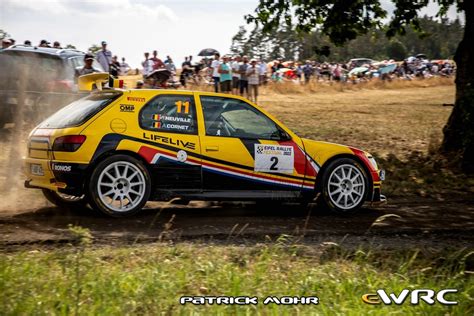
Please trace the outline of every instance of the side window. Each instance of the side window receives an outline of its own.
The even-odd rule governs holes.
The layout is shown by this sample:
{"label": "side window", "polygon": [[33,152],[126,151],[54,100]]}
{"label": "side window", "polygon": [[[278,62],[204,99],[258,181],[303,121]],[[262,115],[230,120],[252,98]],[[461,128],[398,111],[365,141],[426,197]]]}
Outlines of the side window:
{"label": "side window", "polygon": [[258,139],[281,140],[281,132],[274,122],[267,117],[252,106],[243,101],[235,99],[222,97],[201,96],[200,98],[203,110],[205,123],[206,135],[211,136],[233,137],[251,139]]}
{"label": "side window", "polygon": [[162,132],[180,133],[187,134],[197,134],[196,112],[195,110],[194,97],[191,95],[159,95],[150,101],[144,106],[139,115],[139,124],[143,129]]}

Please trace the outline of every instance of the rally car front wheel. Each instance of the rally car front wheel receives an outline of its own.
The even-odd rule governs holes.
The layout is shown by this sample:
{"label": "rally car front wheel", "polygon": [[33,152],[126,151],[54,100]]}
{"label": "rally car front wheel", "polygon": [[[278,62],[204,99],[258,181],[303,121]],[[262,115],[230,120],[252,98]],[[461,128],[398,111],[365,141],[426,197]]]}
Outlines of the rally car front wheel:
{"label": "rally car front wheel", "polygon": [[149,174],[144,165],[138,160],[132,157],[125,155],[115,155],[105,159],[98,164],[92,173],[88,189],[90,199],[90,203],[92,207],[108,215],[116,217],[121,217],[134,214],[140,210],[145,204],[150,196],[151,186],[151,182]]}
{"label": "rally car front wheel", "polygon": [[363,167],[355,160],[348,158],[340,158],[331,162],[326,169],[323,175],[321,192],[322,194],[324,205],[331,210],[340,213],[352,213],[359,209],[362,205],[365,202],[368,190],[368,177]]}

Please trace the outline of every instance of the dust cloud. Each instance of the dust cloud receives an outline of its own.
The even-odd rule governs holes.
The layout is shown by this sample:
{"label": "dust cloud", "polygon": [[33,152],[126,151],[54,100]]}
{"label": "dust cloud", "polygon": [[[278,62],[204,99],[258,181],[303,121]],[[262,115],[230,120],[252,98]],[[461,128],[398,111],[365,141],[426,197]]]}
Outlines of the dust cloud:
{"label": "dust cloud", "polygon": [[23,187],[26,178],[23,172],[23,165],[22,158],[28,155],[28,135],[42,120],[79,97],[80,96],[64,84],[72,86],[73,82],[66,82],[65,78],[73,78],[73,74],[67,72],[73,69],[59,70],[56,59],[31,56],[21,56],[0,54],[0,111],[0,214],[17,213],[25,210],[48,206],[48,202],[43,197],[40,190],[27,189]]}

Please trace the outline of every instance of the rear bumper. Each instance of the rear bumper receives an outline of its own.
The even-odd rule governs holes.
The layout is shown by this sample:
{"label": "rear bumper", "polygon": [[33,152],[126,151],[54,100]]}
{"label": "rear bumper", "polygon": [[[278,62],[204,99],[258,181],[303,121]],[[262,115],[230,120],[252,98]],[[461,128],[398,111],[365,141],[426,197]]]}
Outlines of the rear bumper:
{"label": "rear bumper", "polygon": [[[68,162],[31,158],[23,158],[23,170],[27,180],[26,180],[24,184],[26,188],[41,189],[47,189],[72,195],[79,196],[83,194],[84,181],[87,173],[87,164],[68,163]],[[31,165],[37,165],[41,166],[44,175],[33,174],[32,171]]]}

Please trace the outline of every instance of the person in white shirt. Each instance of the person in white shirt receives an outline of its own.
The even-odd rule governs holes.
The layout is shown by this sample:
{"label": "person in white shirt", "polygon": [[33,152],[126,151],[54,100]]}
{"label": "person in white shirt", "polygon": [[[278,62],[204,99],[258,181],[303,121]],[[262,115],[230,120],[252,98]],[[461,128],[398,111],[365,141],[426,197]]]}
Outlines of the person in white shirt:
{"label": "person in white shirt", "polygon": [[122,57],[122,62],[120,64],[120,75],[122,76],[127,75],[128,71],[131,69],[128,63],[126,62],[124,57]]}
{"label": "person in white shirt", "polygon": [[249,99],[252,101],[256,103],[257,101],[258,92],[259,80],[259,68],[257,65],[257,60],[253,58],[250,62],[250,66],[247,68],[246,72],[248,83],[249,95]]}
{"label": "person in white shirt", "polygon": [[214,81],[214,88],[216,93],[219,92],[219,89],[220,75],[218,71],[220,64],[220,54],[218,53],[216,53],[212,62],[210,68],[212,72],[212,76]]}
{"label": "person in white shirt", "polygon": [[112,54],[110,50],[107,50],[107,43],[103,40],[101,44],[103,49],[96,53],[96,58],[100,65],[101,65],[105,72],[109,72],[110,70],[110,65],[112,62]]}
{"label": "person in white shirt", "polygon": [[144,79],[152,72],[153,72],[154,61],[153,60],[149,58],[149,53],[147,52],[144,53],[145,59],[142,63],[143,71],[143,75]]}
{"label": "person in white shirt", "polygon": [[240,85],[239,81],[240,81],[241,76],[239,72],[241,59],[241,56],[238,55],[234,57],[234,59],[231,64],[232,72],[232,90],[233,94],[238,95],[239,95]]}

